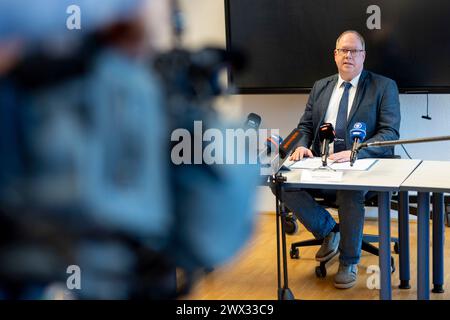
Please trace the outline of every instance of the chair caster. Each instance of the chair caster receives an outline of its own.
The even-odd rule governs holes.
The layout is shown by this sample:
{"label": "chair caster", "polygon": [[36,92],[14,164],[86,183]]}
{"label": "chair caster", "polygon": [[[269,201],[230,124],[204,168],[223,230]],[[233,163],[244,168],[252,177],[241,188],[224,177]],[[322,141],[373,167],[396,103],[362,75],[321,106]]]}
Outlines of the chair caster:
{"label": "chair caster", "polygon": [[294,235],[298,233],[298,229],[299,229],[296,216],[290,215],[285,218],[285,222],[284,226],[285,228],[285,233],[288,235]]}
{"label": "chair caster", "polygon": [[292,259],[298,259],[300,258],[299,253],[299,249],[297,248],[291,248],[290,253],[291,260]]}
{"label": "chair caster", "polygon": [[396,242],[394,244],[394,253],[399,254],[399,244],[400,243]]}
{"label": "chair caster", "polygon": [[325,266],[321,264],[320,266],[316,266],[315,271],[316,277],[319,278],[325,278],[327,274],[327,271]]}

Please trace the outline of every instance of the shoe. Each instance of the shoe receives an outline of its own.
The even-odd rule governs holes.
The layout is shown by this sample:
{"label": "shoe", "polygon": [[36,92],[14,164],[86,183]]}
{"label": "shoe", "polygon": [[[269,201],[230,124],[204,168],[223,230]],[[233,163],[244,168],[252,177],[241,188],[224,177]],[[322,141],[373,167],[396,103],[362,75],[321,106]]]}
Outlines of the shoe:
{"label": "shoe", "polygon": [[334,285],[336,288],[343,289],[347,289],[353,287],[355,284],[357,279],[357,275],[358,269],[356,264],[352,264],[348,265],[346,264],[340,263],[338,271],[334,278]]}
{"label": "shoe", "polygon": [[315,257],[316,260],[321,262],[330,260],[332,258],[338,253],[338,249],[340,240],[340,233],[338,232],[334,232],[332,231],[325,237],[322,244]]}

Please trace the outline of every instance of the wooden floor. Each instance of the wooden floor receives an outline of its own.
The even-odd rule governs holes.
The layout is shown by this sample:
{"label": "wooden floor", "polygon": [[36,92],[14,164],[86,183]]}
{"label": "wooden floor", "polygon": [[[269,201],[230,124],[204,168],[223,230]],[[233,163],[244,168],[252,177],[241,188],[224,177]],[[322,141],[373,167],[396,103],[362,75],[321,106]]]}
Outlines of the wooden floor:
{"label": "wooden floor", "polygon": [[[199,279],[189,295],[182,298],[186,299],[193,299],[226,300],[231,299],[244,300],[277,299],[275,215],[271,214],[260,214],[252,238],[242,251],[230,262]],[[289,286],[297,299],[326,299],[330,300],[349,299],[370,300],[379,298],[379,290],[368,288],[366,283],[372,279],[366,269],[371,265],[378,265],[378,257],[363,252],[359,267],[357,284],[353,288],[345,290],[335,289],[333,285],[333,277],[338,267],[338,257],[334,258],[328,265],[326,278],[316,278],[314,269],[317,264],[314,257],[318,247],[310,247],[300,249],[301,258],[297,260],[288,259],[289,277]],[[394,255],[397,271],[392,275],[393,299],[416,299],[417,295],[416,268],[417,244],[417,226],[415,222],[410,222],[411,279],[411,289],[407,290],[399,289],[398,255]],[[431,299],[450,299],[450,253],[449,246],[445,245],[445,293],[441,294],[431,293]],[[311,234],[302,227],[297,235],[287,237],[288,249],[290,243],[311,238]],[[377,234],[377,221],[366,221],[364,233]],[[398,236],[397,223],[393,220],[391,236]],[[446,235],[450,235],[450,228],[446,228]],[[430,281],[432,268],[430,263]]]}

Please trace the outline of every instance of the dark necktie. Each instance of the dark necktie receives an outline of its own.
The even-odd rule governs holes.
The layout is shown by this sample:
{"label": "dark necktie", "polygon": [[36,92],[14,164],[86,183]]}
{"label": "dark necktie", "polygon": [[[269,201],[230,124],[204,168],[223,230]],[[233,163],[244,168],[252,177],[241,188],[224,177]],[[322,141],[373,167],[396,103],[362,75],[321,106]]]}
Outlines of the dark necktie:
{"label": "dark necktie", "polygon": [[349,97],[349,91],[352,86],[351,82],[344,82],[344,91],[339,104],[339,108],[336,120],[335,133],[336,131],[336,139],[334,143],[334,153],[346,150],[346,143],[345,143],[347,132],[346,134],[347,124],[348,107]]}

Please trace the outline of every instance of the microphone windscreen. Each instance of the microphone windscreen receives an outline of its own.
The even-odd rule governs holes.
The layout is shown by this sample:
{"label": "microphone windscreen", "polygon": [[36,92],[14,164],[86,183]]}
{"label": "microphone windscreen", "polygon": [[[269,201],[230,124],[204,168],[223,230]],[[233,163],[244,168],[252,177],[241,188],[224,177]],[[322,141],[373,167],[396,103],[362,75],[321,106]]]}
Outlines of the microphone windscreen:
{"label": "microphone windscreen", "polygon": [[333,126],[331,123],[325,123],[321,125],[319,129],[319,138],[321,142],[325,140],[326,139],[330,142],[334,141],[335,137],[335,134]]}
{"label": "microphone windscreen", "polygon": [[254,113],[250,113],[247,118],[246,122],[245,123],[245,129],[253,128],[253,129],[257,130],[259,127],[261,123],[261,117],[258,115]]}
{"label": "microphone windscreen", "polygon": [[356,122],[353,127],[350,131],[351,140],[358,138],[361,143],[365,138],[366,136],[366,124],[363,122]]}
{"label": "microphone windscreen", "polygon": [[284,158],[294,149],[301,138],[301,134],[299,129],[297,128],[296,128],[284,139],[280,145],[280,155],[283,159]]}

